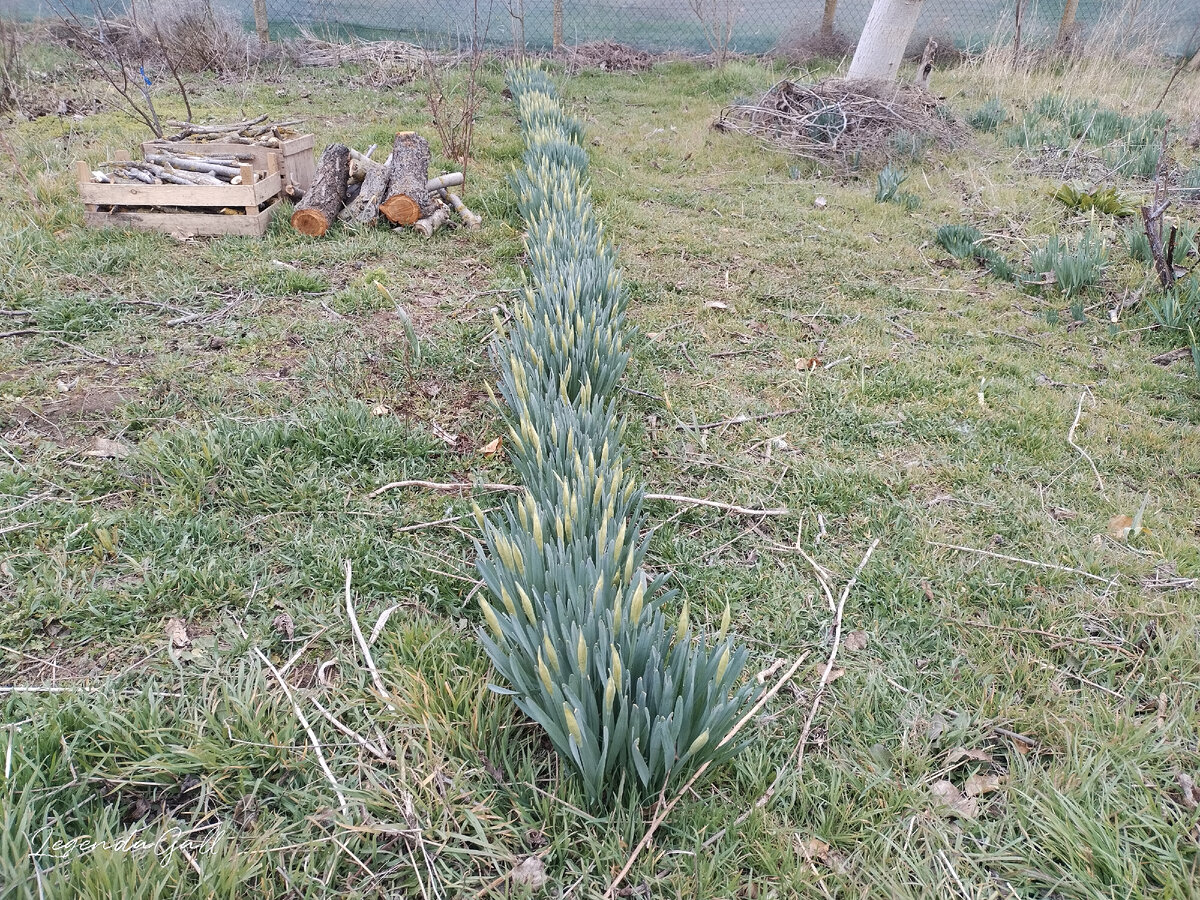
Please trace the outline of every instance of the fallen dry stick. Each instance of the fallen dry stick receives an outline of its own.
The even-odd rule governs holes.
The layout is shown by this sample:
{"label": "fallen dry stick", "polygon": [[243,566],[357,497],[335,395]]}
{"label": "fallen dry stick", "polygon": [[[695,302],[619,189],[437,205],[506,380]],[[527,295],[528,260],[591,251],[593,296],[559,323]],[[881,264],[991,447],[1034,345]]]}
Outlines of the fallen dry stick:
{"label": "fallen dry stick", "polygon": [[[518,485],[499,483],[487,483],[455,482],[445,483],[420,480],[406,480],[386,484],[364,495],[369,499],[395,489],[413,487],[449,492],[476,489],[487,491],[517,492],[525,489]],[[648,500],[659,500],[719,509],[743,515],[760,516],[779,516],[788,514],[788,508],[754,509],[726,503],[682,495],[646,493],[642,496]]]}

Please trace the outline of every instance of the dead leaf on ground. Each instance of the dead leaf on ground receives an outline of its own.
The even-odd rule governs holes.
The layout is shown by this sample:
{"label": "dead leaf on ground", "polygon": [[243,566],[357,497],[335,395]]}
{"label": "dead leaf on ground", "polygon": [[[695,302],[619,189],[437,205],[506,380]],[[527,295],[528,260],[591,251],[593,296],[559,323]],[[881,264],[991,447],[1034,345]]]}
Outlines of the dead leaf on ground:
{"label": "dead leaf on ground", "polygon": [[944,717],[939,713],[934,713],[931,717],[925,729],[926,737],[931,741],[937,741],[947,730],[948,726]]}
{"label": "dead leaf on ground", "polygon": [[1126,515],[1116,515],[1109,520],[1108,527],[1108,534],[1116,540],[1126,540],[1133,529],[1134,523],[1133,517]]}
{"label": "dead leaf on ground", "polygon": [[813,864],[819,863],[828,867],[839,873],[844,873],[846,869],[846,862],[844,856],[821,839],[815,837],[804,839],[796,834],[794,841],[797,852],[806,862]]}
{"label": "dead leaf on ground", "polygon": [[380,403],[375,405],[371,408],[371,413],[373,416],[380,417],[389,415],[390,409],[384,404]]}
{"label": "dead leaf on ground", "polygon": [[502,445],[502,437],[497,437],[480,448],[479,453],[484,456],[493,456],[498,453]]}
{"label": "dead leaf on ground", "polygon": [[92,449],[84,451],[84,455],[95,457],[122,459],[129,457],[132,452],[128,446],[119,441],[107,439],[102,437],[97,437]]}
{"label": "dead leaf on ground", "polygon": [[807,358],[796,358],[795,365],[796,370],[801,372],[806,371],[810,371],[818,369],[822,364],[822,360],[818,357],[811,357]]}
{"label": "dead leaf on ground", "polygon": [[930,789],[934,809],[944,815],[970,819],[974,819],[978,811],[978,803],[976,799],[966,796],[952,783],[946,780],[941,780],[933,784]]}
{"label": "dead leaf on ground", "polygon": [[1181,790],[1182,802],[1185,808],[1190,811],[1194,811],[1200,807],[1200,788],[1188,774],[1181,772],[1177,772],[1175,778]]}
{"label": "dead leaf on ground", "polygon": [[1049,512],[1052,519],[1056,521],[1067,521],[1075,519],[1078,514],[1074,511],[1066,508],[1058,507],[1052,507]]}
{"label": "dead leaf on ground", "polygon": [[869,638],[865,631],[859,630],[850,632],[844,639],[843,644],[847,651],[854,652],[865,650],[868,645]]}
{"label": "dead leaf on ground", "polygon": [[273,620],[273,628],[279,633],[283,635],[289,640],[293,639],[295,627],[292,617],[286,613],[282,613]]}
{"label": "dead leaf on ground", "polygon": [[930,584],[927,580],[922,580],[921,585],[922,591],[924,595],[929,602],[935,602],[935,597]]}
{"label": "dead leaf on ground", "polygon": [[524,886],[537,890],[545,886],[548,880],[542,861],[536,857],[531,856],[526,858],[514,868],[510,874],[510,879],[513,884]]}
{"label": "dead leaf on ground", "polygon": [[964,792],[967,797],[977,797],[1000,790],[1006,779],[1004,776],[992,775],[986,775],[975,773],[968,778],[964,786]]}
{"label": "dead leaf on ground", "polygon": [[188,635],[185,621],[179,618],[171,618],[167,622],[164,628],[165,635],[168,639],[170,646],[177,649],[185,649],[191,647],[191,640]]}
{"label": "dead leaf on ground", "polygon": [[[841,667],[834,666],[829,672],[825,682],[827,684],[831,684],[846,674],[846,669]],[[813,669],[812,678],[814,683],[819,684],[826,669],[828,663],[821,663]]]}
{"label": "dead leaf on ground", "polygon": [[707,308],[721,310],[727,310],[731,309],[730,305],[723,302],[714,300],[706,302],[705,305]]}
{"label": "dead leaf on ground", "polygon": [[968,759],[990,764],[994,762],[993,756],[987,752],[979,749],[970,749],[962,747],[956,747],[947,752],[947,765],[952,766],[957,765],[958,763]]}

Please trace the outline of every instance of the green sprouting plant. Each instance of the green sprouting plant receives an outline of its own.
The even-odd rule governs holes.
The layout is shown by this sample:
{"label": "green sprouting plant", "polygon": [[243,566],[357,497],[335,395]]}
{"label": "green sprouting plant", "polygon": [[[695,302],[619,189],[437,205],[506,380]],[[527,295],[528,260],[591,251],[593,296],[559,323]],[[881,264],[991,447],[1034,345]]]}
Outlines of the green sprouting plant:
{"label": "green sprouting plant", "polygon": [[1038,98],[1033,107],[1032,111],[1036,117],[1043,119],[1061,119],[1065,113],[1067,102],[1065,98],[1056,94],[1045,94]]}
{"label": "green sprouting plant", "polygon": [[1184,198],[1190,200],[1200,200],[1200,161],[1191,167],[1184,175],[1182,181],[1185,189]]}
{"label": "green sprouting plant", "polygon": [[1135,261],[1148,264],[1152,261],[1149,240],[1143,228],[1129,226],[1124,229],[1124,235],[1127,249],[1131,258]]}
{"label": "green sprouting plant", "polygon": [[888,140],[889,149],[892,156],[914,162],[918,162],[923,158],[931,140],[928,135],[903,129],[894,133]]}
{"label": "green sprouting plant", "polygon": [[1159,164],[1161,153],[1161,145],[1153,144],[1140,145],[1129,143],[1125,143],[1104,154],[1105,162],[1111,166],[1114,174],[1127,177],[1148,178],[1154,176]]}
{"label": "green sprouting plant", "polygon": [[1095,210],[1118,217],[1127,217],[1134,214],[1135,208],[1133,203],[1112,185],[1098,186],[1089,190],[1081,186],[1065,183],[1058,188],[1052,196],[1070,208],[1082,212]]}
{"label": "green sprouting plant", "polygon": [[1107,252],[1101,239],[1090,230],[1083,235],[1074,251],[1056,235],[1051,236],[1046,246],[1037,249],[1032,253],[1031,262],[1035,277],[1052,272],[1057,289],[1069,300],[1098,282],[1107,261]]}
{"label": "green sprouting plant", "polygon": [[494,346],[512,461],[525,489],[498,517],[486,518],[477,511],[484,540],[478,548],[478,568],[493,600],[479,600],[487,627],[480,639],[518,707],[544,729],[554,747],[577,771],[589,801],[597,806],[626,790],[657,791],[702,763],[726,760],[740,749],[738,741],[726,740],[756,688],[737,685],[748,654],[728,636],[729,610],[716,636],[693,632],[686,601],[676,621],[667,621],[665,578],[646,574],[642,493],[621,443],[626,424],[618,417],[615,396],[627,362],[626,297],[614,253],[590,202],[580,122],[563,113],[549,77],[527,65],[509,70],[508,79],[526,144],[522,169],[513,177],[519,208],[526,226],[529,267],[526,287]]}
{"label": "green sprouting plant", "polygon": [[878,203],[885,203],[894,201],[898,195],[900,187],[904,184],[908,177],[906,173],[900,168],[888,163],[877,175],[877,188],[874,199]]}
{"label": "green sprouting plant", "polygon": [[948,224],[940,227],[937,232],[936,243],[944,249],[952,256],[959,259],[974,257],[976,253],[976,249],[983,236],[979,230],[971,226],[958,224]]}
{"label": "green sprouting plant", "polygon": [[1200,278],[1194,275],[1179,280],[1171,290],[1150,296],[1146,302],[1152,317],[1160,327],[1178,336],[1189,335],[1200,328]]}
{"label": "green sprouting plant", "polygon": [[975,227],[959,224],[952,224],[939,227],[936,237],[936,243],[957,259],[971,258],[983,264],[992,275],[1003,280],[1015,280],[1016,272],[1004,257],[993,248],[982,243],[983,236]]}
{"label": "green sprouting plant", "polygon": [[979,108],[967,116],[967,122],[975,130],[985,132],[996,132],[999,128],[1008,118],[1008,112],[999,98],[991,98]]}
{"label": "green sprouting plant", "polygon": [[1015,281],[1018,273],[1008,260],[992,247],[982,245],[976,249],[976,259],[982,262],[994,277],[1008,281]]}

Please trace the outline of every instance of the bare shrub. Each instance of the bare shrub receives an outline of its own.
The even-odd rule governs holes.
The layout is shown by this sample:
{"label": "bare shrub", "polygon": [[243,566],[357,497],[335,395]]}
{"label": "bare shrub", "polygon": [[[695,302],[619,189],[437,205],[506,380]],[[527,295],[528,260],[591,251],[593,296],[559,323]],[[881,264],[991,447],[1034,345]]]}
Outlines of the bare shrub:
{"label": "bare shrub", "polygon": [[61,42],[90,56],[98,51],[157,69],[167,68],[178,74],[212,71],[221,74],[244,73],[268,52],[255,37],[244,31],[239,20],[226,10],[215,7],[211,0],[144,0],[129,4],[125,13],[118,16],[106,16],[97,4],[94,16],[80,17],[59,0],[58,7],[60,21],[54,31]]}
{"label": "bare shrub", "polygon": [[720,68],[728,61],[734,26],[736,22],[737,8],[735,0],[688,0],[689,7],[699,22],[706,41],[712,52],[714,64]]}
{"label": "bare shrub", "polygon": [[481,19],[479,1],[474,0],[470,51],[465,66],[447,67],[442,58],[426,53],[424,58],[426,102],[442,146],[442,153],[448,159],[459,162],[465,171],[470,159],[475,121],[483,98],[479,77],[485,58],[484,48],[491,19]]}
{"label": "bare shrub", "polygon": [[809,32],[798,29],[793,29],[781,37],[771,54],[793,65],[803,65],[818,60],[840,60],[850,55],[854,48],[854,42],[843,33],[836,31],[825,32],[818,30]]}

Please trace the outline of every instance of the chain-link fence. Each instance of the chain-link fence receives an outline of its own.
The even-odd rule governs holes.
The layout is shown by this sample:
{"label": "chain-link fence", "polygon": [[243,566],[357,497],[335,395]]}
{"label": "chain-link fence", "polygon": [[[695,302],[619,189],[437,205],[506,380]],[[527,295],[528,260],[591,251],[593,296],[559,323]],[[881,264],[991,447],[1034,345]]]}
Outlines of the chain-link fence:
{"label": "chain-link fence", "polygon": [[[556,4],[561,14],[561,37],[569,45],[605,39],[652,51],[709,51],[705,22],[720,36],[728,26],[728,50],[740,53],[760,53],[802,43],[831,21],[833,40],[824,46],[853,45],[865,21],[873,0],[558,0],[454,0],[266,0],[272,35],[285,38],[305,27],[326,36],[406,39],[431,47],[469,44],[475,31],[491,46],[511,46],[521,31],[528,49],[543,49],[552,46]],[[1046,45],[1056,39],[1066,0],[925,0],[913,43],[919,44],[932,35],[942,44],[971,49],[1014,38],[1018,1],[1022,11],[1022,43],[1026,46]],[[1078,0],[1076,27],[1084,31],[1103,22],[1124,38],[1158,42],[1164,51],[1177,54],[1194,53],[1200,40],[1200,0]],[[55,0],[0,0],[3,4],[15,4],[25,16],[53,16]],[[253,24],[253,0],[200,0],[214,3]],[[67,0],[84,15],[97,1],[110,8],[122,6],[122,0]]]}

